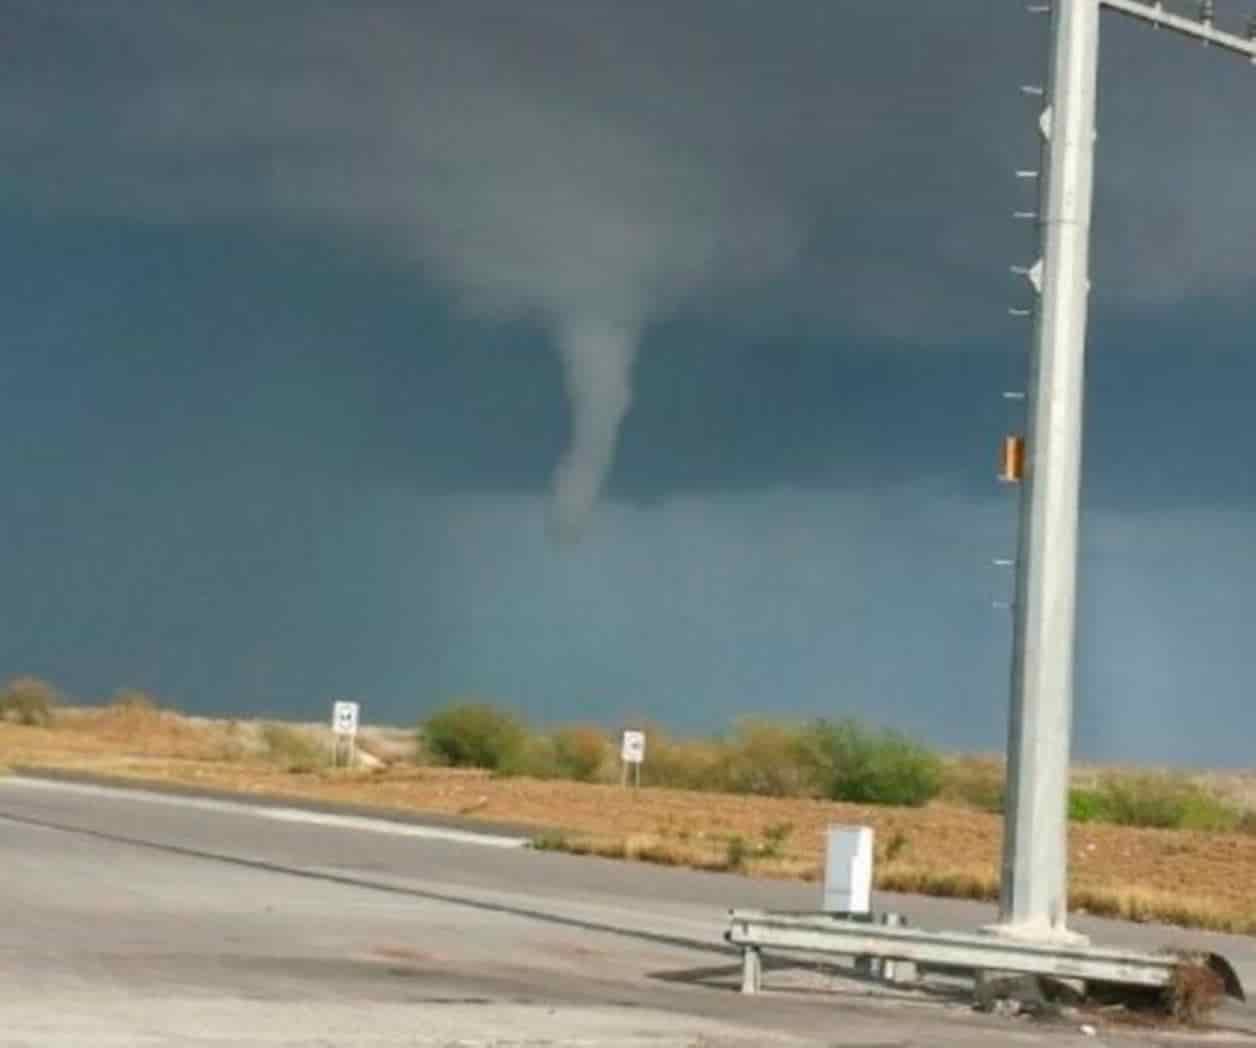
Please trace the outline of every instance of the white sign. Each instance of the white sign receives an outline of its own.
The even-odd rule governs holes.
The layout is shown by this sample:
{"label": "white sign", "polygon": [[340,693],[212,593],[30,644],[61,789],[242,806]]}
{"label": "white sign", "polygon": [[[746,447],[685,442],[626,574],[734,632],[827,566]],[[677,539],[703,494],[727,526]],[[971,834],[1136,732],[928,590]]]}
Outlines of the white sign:
{"label": "white sign", "polygon": [[621,752],[622,761],[629,764],[641,764],[644,759],[646,741],[644,732],[628,730],[623,733]]}
{"label": "white sign", "polygon": [[333,730],[336,735],[354,737],[357,731],[359,716],[359,703],[351,701],[336,701],[333,708]]}

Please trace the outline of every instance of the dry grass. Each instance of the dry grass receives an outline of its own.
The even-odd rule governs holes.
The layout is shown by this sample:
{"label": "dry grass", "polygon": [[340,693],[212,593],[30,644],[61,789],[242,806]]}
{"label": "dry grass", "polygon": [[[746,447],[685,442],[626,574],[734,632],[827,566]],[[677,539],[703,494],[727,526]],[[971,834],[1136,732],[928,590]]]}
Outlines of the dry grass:
{"label": "dry grass", "polygon": [[998,812],[1002,810],[1004,795],[1004,769],[1002,761],[986,757],[961,757],[949,761],[944,770],[939,800],[952,804],[971,807],[979,811]]}
{"label": "dry grass", "polygon": [[256,729],[233,722],[214,722],[185,717],[132,696],[125,696],[122,701],[97,709],[67,709],[60,712],[56,728],[5,733],[3,752],[14,754],[10,763],[21,763],[28,757],[35,759],[63,755],[70,758],[98,757],[104,759],[143,757],[198,761],[243,761],[262,750]]}
{"label": "dry grass", "polygon": [[1256,934],[1256,909],[1226,900],[1213,899],[1193,894],[1179,894],[1139,887],[1075,887],[1070,890],[1070,910],[1098,916],[1116,918],[1137,923],[1160,923],[1234,934]]}
{"label": "dry grass", "polygon": [[[498,820],[534,827],[546,845],[576,852],[714,870],[741,870],[757,876],[817,878],[827,827],[833,823],[869,825],[876,831],[878,888],[942,896],[995,899],[1002,823],[998,816],[956,803],[934,803],[918,810],[843,804],[814,799],[739,796],[657,788],[625,790],[615,785],[495,778],[482,771],[415,767],[410,733],[368,728],[363,737],[380,740],[371,750],[400,762],[373,770],[338,770],[274,757],[263,725],[187,718],[131,695],[109,707],[88,710],[61,708],[54,728],[0,724],[0,764],[59,767],[277,796],[299,797]],[[1256,934],[1256,907],[1248,889],[1256,873],[1256,835],[1176,831],[1088,824],[1070,828],[1071,904],[1092,914]],[[978,796],[991,787],[990,767],[978,762],[964,771]],[[303,726],[317,746],[325,729]],[[1237,789],[1247,777],[1236,777],[1231,785]]]}
{"label": "dry grass", "polygon": [[289,773],[313,772],[328,766],[332,763],[332,747],[325,741],[320,739],[310,730],[295,726],[272,722],[262,724],[261,733],[266,746],[266,756]]}
{"label": "dry grass", "polygon": [[945,867],[921,863],[893,861],[874,867],[875,886],[881,890],[942,897],[969,899],[984,901],[998,899],[999,883],[995,868],[976,865],[955,864]]}

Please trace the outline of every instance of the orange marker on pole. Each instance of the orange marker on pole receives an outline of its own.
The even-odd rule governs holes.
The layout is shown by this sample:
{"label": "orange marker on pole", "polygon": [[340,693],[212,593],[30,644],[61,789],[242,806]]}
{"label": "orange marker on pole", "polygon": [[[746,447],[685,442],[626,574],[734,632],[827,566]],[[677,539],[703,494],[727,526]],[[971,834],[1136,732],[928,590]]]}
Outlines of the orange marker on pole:
{"label": "orange marker on pole", "polygon": [[1024,438],[1019,435],[1011,434],[1004,438],[1001,449],[999,473],[999,480],[1005,483],[1020,483],[1024,477],[1025,447]]}

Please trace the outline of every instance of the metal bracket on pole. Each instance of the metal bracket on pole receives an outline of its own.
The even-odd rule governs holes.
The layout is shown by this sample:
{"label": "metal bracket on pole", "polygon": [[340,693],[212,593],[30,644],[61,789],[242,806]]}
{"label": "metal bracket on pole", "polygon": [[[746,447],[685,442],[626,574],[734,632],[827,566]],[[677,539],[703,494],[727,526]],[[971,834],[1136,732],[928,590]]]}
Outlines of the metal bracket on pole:
{"label": "metal bracket on pole", "polygon": [[1012,266],[1010,271],[1017,275],[1023,276],[1034,288],[1036,292],[1041,292],[1042,288],[1043,266],[1043,262],[1040,258],[1034,265],[1029,267],[1019,266]]}
{"label": "metal bracket on pole", "polygon": [[1249,37],[1245,39],[1239,35],[1216,29],[1210,18],[1197,21],[1165,10],[1161,4],[1146,3],[1141,0],[1099,0],[1102,5],[1120,13],[1142,20],[1158,28],[1168,28],[1181,34],[1247,57],[1256,64],[1256,32],[1249,26]]}

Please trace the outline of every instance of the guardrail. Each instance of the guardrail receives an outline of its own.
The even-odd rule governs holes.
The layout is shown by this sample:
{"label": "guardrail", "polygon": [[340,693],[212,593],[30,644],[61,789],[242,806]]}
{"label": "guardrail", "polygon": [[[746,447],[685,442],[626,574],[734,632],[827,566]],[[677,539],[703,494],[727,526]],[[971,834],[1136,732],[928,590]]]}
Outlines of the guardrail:
{"label": "guardrail", "polygon": [[[726,941],[743,949],[743,993],[759,992],[762,981],[761,951],[766,948],[911,962],[921,966],[984,972],[1012,972],[1078,980],[1158,988],[1169,986],[1183,960],[1175,953],[1150,954],[1083,945],[1032,942],[991,934],[936,932],[821,914],[789,914],[752,910],[732,910]],[[1221,976],[1228,994],[1243,1000],[1242,987],[1228,962],[1216,955],[1206,955],[1208,965]]]}

